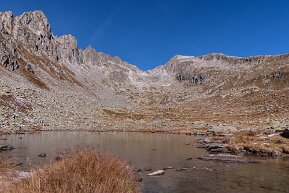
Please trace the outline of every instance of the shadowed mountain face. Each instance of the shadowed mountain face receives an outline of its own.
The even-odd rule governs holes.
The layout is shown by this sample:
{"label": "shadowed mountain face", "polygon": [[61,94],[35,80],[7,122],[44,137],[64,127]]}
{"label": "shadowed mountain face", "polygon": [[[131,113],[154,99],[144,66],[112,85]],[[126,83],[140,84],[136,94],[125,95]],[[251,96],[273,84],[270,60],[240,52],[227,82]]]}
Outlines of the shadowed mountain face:
{"label": "shadowed mountain face", "polygon": [[25,13],[15,18],[11,12],[0,13],[0,114],[0,129],[14,130],[21,129],[87,129],[91,130],[116,129],[126,130],[130,129],[188,130],[198,128],[209,128],[266,127],[274,120],[280,125],[288,125],[289,93],[289,55],[267,56],[261,56],[242,58],[229,56],[222,54],[211,54],[204,56],[175,56],[167,64],[145,72],[117,57],[112,57],[103,53],[96,52],[94,48],[89,47],[84,50],[78,48],[76,39],[70,35],[57,37],[52,34],[50,25],[44,14],[40,11]]}

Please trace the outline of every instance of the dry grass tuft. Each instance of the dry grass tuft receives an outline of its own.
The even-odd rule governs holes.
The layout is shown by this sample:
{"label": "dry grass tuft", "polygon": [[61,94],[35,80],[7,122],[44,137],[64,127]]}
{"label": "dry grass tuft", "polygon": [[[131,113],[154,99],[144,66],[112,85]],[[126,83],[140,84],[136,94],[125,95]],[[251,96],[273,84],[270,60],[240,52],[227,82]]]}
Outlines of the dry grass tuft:
{"label": "dry grass tuft", "polygon": [[126,163],[115,157],[103,154],[100,153],[94,150],[83,150],[68,154],[67,153],[64,159],[49,165],[41,169],[32,172],[32,176],[14,185],[7,190],[6,193],[84,193],[135,193],[140,192],[138,183],[136,182],[132,171]]}
{"label": "dry grass tuft", "polygon": [[0,156],[0,173],[5,169],[10,168],[14,165],[8,161],[4,156]]}
{"label": "dry grass tuft", "polygon": [[220,143],[224,143],[227,142],[228,139],[224,137],[210,137],[210,140],[214,142]]}
{"label": "dry grass tuft", "polygon": [[229,147],[231,151],[237,153],[243,150],[245,150],[247,153],[262,156],[268,156],[270,157],[281,156],[284,154],[289,154],[289,140],[284,138],[280,136],[268,137],[262,138],[255,136],[249,136],[246,134],[241,134],[229,140]]}

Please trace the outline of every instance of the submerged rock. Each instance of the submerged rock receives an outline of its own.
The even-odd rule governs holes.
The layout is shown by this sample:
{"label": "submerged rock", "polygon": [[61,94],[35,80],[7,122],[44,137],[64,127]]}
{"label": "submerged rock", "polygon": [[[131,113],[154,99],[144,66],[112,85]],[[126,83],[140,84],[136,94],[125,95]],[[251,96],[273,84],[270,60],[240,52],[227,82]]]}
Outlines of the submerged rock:
{"label": "submerged rock", "polygon": [[199,159],[209,161],[218,161],[223,162],[240,163],[254,163],[254,162],[248,159],[241,156],[232,155],[228,154],[211,154],[207,156],[202,156],[197,159]]}
{"label": "submerged rock", "polygon": [[167,170],[174,169],[174,167],[172,167],[168,166],[168,167],[163,168],[163,170]]}
{"label": "submerged rock", "polygon": [[178,169],[174,170],[176,171],[184,171],[189,169],[187,168],[180,168]]}
{"label": "submerged rock", "polygon": [[42,153],[38,155],[39,157],[44,158],[47,156],[46,153]]}
{"label": "submerged rock", "polygon": [[185,145],[190,145],[190,143],[186,143]]}

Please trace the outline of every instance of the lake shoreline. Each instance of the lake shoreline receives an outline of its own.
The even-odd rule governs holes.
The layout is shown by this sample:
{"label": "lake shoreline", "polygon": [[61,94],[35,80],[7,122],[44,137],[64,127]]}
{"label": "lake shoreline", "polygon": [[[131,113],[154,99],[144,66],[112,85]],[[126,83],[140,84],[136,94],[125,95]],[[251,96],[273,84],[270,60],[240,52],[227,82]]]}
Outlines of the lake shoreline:
{"label": "lake shoreline", "polygon": [[[127,160],[129,164],[133,169],[135,176],[139,179],[143,179],[144,192],[149,192],[150,186],[160,186],[157,183],[172,179],[170,183],[174,183],[175,177],[179,176],[184,181],[190,181],[190,177],[184,177],[196,173],[196,175],[193,179],[199,175],[208,175],[211,173],[220,172],[228,167],[231,168],[237,167],[242,170],[246,168],[262,168],[269,164],[273,164],[276,168],[281,163],[286,163],[287,161],[281,158],[273,159],[269,157],[265,157],[249,155],[245,155],[241,156],[237,155],[228,156],[227,154],[214,153],[212,158],[211,153],[204,147],[201,147],[199,142],[204,141],[208,144],[209,137],[218,137],[211,134],[194,136],[181,134],[176,135],[165,133],[161,133],[119,132],[84,132],[62,131],[58,132],[52,131],[41,131],[28,134],[6,135],[7,139],[4,143],[9,142],[17,148],[6,154],[13,156],[12,158],[20,157],[21,158],[30,157],[31,162],[35,163],[35,167],[45,167],[45,165],[37,165],[34,161],[49,163],[57,158],[59,150],[65,149],[67,142],[76,145],[96,143],[95,147],[110,152],[115,155],[119,155],[122,159]],[[147,176],[155,172],[162,174],[161,176]],[[40,153],[45,153],[46,157],[39,157]],[[55,151],[55,147],[59,143],[62,144]],[[155,159],[159,160],[157,165],[153,164]],[[171,157],[176,157],[171,161],[167,162]],[[149,146],[145,146],[148,142]],[[138,164],[139,160],[142,164]],[[141,160],[146,159],[151,161]]]}
{"label": "lake shoreline", "polygon": [[7,135],[20,134],[31,134],[41,132],[81,132],[104,133],[116,132],[119,133],[155,133],[162,134],[185,135],[201,136],[205,139],[201,142],[199,147],[208,150],[208,152],[219,153],[226,153],[236,155],[250,155],[258,157],[267,158],[276,158],[289,157],[289,140],[281,136],[280,137],[281,131],[275,132],[272,130],[265,129],[263,130],[241,129],[237,131],[227,131],[201,130],[197,129],[189,131],[183,130],[174,130],[170,131],[153,129],[143,130],[130,129],[130,130],[125,129],[123,130],[116,129],[98,130],[86,130],[23,130],[4,132],[0,132],[0,136]]}

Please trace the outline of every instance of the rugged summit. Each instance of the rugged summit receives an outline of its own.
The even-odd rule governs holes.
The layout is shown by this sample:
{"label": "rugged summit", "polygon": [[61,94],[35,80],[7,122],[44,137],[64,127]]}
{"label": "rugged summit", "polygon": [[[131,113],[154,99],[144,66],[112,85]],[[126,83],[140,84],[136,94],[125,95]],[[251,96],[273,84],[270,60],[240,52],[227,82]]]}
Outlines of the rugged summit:
{"label": "rugged summit", "polygon": [[50,25],[45,15],[41,11],[27,12],[15,17],[11,12],[0,13],[0,114],[0,130],[48,129],[74,129],[101,130],[106,129],[131,130],[144,129],[182,131],[191,131],[195,129],[260,128],[269,127],[272,121],[278,123],[278,127],[284,127],[288,125],[289,91],[289,55],[267,56],[259,56],[242,58],[218,54],[211,54],[203,56],[174,56],[167,64],[145,72],[119,58],[98,52],[90,46],[83,50],[78,48],[76,39],[71,35],[58,36],[53,35]]}

